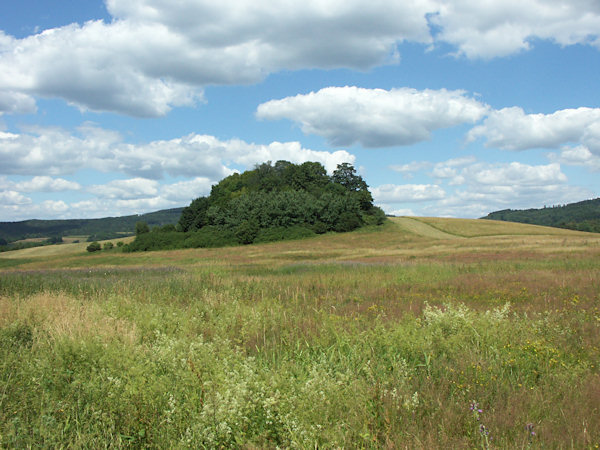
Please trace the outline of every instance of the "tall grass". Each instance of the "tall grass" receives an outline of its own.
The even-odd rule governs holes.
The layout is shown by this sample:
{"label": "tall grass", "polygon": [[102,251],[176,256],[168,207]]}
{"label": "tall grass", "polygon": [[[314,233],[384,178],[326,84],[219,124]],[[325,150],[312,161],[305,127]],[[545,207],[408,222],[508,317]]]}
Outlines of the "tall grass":
{"label": "tall grass", "polygon": [[[325,237],[312,240],[233,249],[169,252],[132,258],[123,254],[118,267],[93,267],[95,262],[109,260],[82,255],[68,264],[89,264],[79,269],[43,268],[44,261],[33,261],[27,270],[6,270],[0,274],[0,442],[3,447],[191,447],[394,448],[553,447],[595,448],[600,442],[600,262],[596,243],[584,244],[581,237],[566,238],[567,254],[541,237],[519,237],[517,249],[497,256],[504,240],[462,239],[461,252],[451,251],[460,245],[400,234],[393,226],[384,231]],[[63,262],[46,260],[45,265],[61,266]],[[403,243],[390,252],[391,243]]]}

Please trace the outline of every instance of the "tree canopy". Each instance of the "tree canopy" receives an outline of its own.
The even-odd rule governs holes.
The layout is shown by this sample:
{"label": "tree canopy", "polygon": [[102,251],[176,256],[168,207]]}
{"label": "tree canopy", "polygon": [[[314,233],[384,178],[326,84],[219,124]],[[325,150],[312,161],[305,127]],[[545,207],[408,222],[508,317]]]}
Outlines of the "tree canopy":
{"label": "tree canopy", "polygon": [[[382,224],[386,217],[381,209],[373,205],[373,200],[366,183],[350,163],[340,164],[330,177],[323,165],[317,162],[306,162],[298,165],[287,161],[278,161],[274,164],[267,162],[256,166],[253,170],[232,174],[213,186],[209,196],[194,199],[189,206],[183,209],[177,228],[179,233],[169,232],[178,247],[197,246],[211,246],[224,243],[232,245],[307,236],[332,231],[343,232],[353,230],[365,225]],[[159,238],[154,232],[137,237],[130,249],[135,249],[143,243],[144,249],[152,248],[151,242],[161,240],[163,246],[168,239],[164,236]]]}

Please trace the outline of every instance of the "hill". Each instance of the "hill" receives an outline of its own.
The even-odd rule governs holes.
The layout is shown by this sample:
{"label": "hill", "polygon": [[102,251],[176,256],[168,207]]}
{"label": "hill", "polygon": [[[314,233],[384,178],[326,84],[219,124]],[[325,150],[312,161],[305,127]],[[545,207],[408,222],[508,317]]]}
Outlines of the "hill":
{"label": "hill", "polygon": [[583,201],[560,206],[546,207],[538,209],[514,210],[508,209],[492,212],[481,219],[486,219],[506,221],[557,227],[590,232],[600,232],[600,198]]}
{"label": "hill", "polygon": [[26,239],[55,237],[69,235],[92,235],[99,239],[107,239],[121,235],[130,235],[135,233],[135,224],[140,221],[145,222],[150,226],[162,226],[170,224],[176,224],[180,217],[183,208],[173,208],[140,215],[134,215],[93,219],[45,220],[29,220],[17,222],[0,222],[0,239],[9,242]]}

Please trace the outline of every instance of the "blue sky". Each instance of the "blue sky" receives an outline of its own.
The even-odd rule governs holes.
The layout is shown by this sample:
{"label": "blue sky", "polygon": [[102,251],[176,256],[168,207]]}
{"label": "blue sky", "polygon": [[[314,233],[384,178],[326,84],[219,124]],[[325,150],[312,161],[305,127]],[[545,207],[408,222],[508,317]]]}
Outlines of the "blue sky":
{"label": "blue sky", "polygon": [[305,2],[226,0],[77,0],[0,2],[0,221],[117,216],[186,205],[225,176],[269,160],[320,161],[331,172],[340,162],[352,162],[366,180],[378,205],[387,212],[400,215],[480,217],[494,210],[564,204],[600,196],[600,4],[595,0],[381,0],[310,0]]}

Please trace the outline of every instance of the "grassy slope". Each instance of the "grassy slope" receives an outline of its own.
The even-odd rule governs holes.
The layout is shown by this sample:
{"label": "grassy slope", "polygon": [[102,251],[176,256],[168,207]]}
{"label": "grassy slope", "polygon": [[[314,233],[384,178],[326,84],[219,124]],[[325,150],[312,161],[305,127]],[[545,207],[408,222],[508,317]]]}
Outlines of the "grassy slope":
{"label": "grassy slope", "polygon": [[600,235],[502,222],[425,218],[396,218],[380,228],[295,241],[219,249],[201,249],[129,254],[106,252],[87,254],[84,243],[37,248],[0,259],[0,348],[0,446],[166,447],[181,446],[316,447],[486,447],[486,440],[499,448],[548,447],[592,447],[600,442],[600,376]]}

